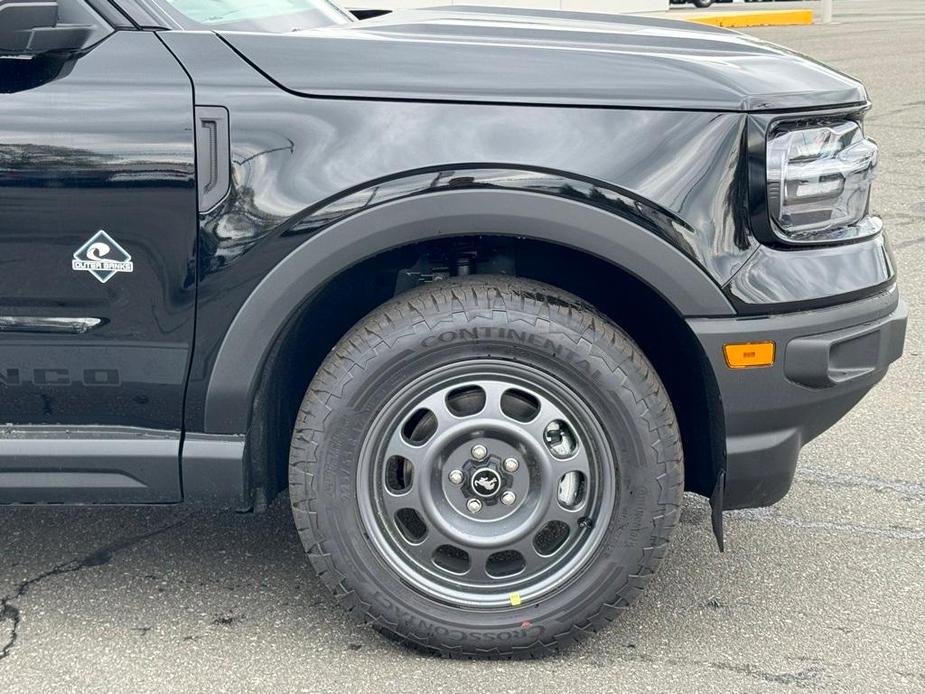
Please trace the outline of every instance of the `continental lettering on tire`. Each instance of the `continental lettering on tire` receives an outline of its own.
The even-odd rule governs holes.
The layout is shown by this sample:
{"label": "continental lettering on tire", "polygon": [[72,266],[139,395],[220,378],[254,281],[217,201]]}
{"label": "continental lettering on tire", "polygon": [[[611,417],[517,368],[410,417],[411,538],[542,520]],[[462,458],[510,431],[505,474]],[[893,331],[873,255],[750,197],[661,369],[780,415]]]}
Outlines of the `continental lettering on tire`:
{"label": "continental lettering on tire", "polygon": [[524,345],[536,347],[563,360],[593,378],[597,378],[601,373],[594,369],[590,363],[579,355],[566,350],[562,346],[545,337],[507,327],[497,326],[479,326],[445,331],[425,337],[420,343],[422,347],[429,348],[439,345],[445,345],[457,342],[496,339],[516,342]]}
{"label": "continental lettering on tire", "polygon": [[[620,329],[566,293],[526,280],[502,277],[452,279],[438,286],[424,285],[387,304],[356,325],[318,371],[304,397],[294,434],[290,462],[290,497],[301,538],[320,577],[346,608],[387,636],[429,652],[458,657],[519,658],[552,654],[598,630],[634,599],[655,570],[676,520],[683,479],[679,439],[671,407],[652,367]],[[405,411],[421,399],[395,402],[395,419],[378,423],[376,417],[389,400],[437,369],[473,373],[484,383],[491,369],[537,379],[544,373],[577,390],[590,409],[609,424],[590,450],[600,452],[601,468],[620,476],[617,510],[586,508],[603,530],[588,564],[558,590],[538,597],[539,583],[502,577],[491,588],[497,594],[494,604],[476,607],[459,596],[459,570],[445,584],[433,575],[461,553],[439,553],[441,564],[425,549],[419,565],[401,561],[421,531],[425,536],[439,526],[420,509],[411,520],[400,518],[393,535],[390,526],[402,508],[413,508],[413,485],[429,479],[425,447],[433,434],[426,413],[409,430]],[[492,473],[475,474],[487,467],[498,472],[505,455],[485,459],[468,440],[461,442],[460,460],[472,461],[468,479],[485,503],[502,492]],[[427,409],[454,397],[452,377],[445,393],[422,386]],[[394,439],[408,462],[389,467],[382,459]],[[453,465],[432,476],[442,487],[453,484]],[[383,489],[397,497],[395,503],[385,507],[376,494]],[[381,536],[373,536],[379,518],[386,525]],[[613,485],[600,496],[605,500],[615,497]],[[468,411],[455,401],[461,422]],[[527,295],[558,300],[523,301]],[[416,581],[418,565],[428,582]],[[470,554],[466,573],[475,577]],[[381,475],[395,483],[378,484]],[[594,419],[581,429],[589,433]]]}

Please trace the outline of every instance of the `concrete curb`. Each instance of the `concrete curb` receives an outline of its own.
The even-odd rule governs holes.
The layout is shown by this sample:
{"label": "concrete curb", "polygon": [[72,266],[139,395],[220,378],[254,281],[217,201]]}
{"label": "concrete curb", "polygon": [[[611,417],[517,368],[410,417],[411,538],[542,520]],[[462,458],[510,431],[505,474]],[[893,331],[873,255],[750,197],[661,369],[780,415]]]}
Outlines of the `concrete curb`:
{"label": "concrete curb", "polygon": [[689,14],[679,15],[678,19],[716,26],[730,28],[752,27],[757,26],[807,25],[813,24],[813,10],[809,9],[799,10],[776,10],[745,12],[747,11],[723,14],[714,12],[701,14]]}

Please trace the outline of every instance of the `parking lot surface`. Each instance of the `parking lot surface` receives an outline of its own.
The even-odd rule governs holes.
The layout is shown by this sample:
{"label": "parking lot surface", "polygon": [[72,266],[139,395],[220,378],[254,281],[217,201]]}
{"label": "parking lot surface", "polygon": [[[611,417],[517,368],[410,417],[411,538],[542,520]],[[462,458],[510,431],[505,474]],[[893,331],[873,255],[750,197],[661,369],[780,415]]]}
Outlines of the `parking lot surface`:
{"label": "parking lot surface", "polygon": [[821,5],[820,0],[779,0],[775,2],[744,2],[744,0],[734,0],[734,2],[717,2],[704,10],[698,10],[693,4],[671,5],[669,9],[673,14],[678,13],[689,14],[693,11],[714,13],[721,14],[731,12],[748,12],[778,10],[796,10],[809,9],[819,14]]}
{"label": "parking lot surface", "polygon": [[0,518],[0,692],[348,692],[352,691],[529,692],[925,692],[925,322],[925,71],[922,66],[925,5],[911,0],[838,0],[834,25],[756,29],[754,35],[809,54],[865,81],[875,106],[867,121],[867,132],[882,145],[882,163],[873,206],[886,220],[911,317],[906,355],[877,389],[840,423],[805,449],[792,494],[772,509],[727,514],[727,553],[718,554],[709,529],[707,504],[689,496],[667,560],[644,596],[614,625],[563,656],[536,662],[494,663],[450,662],[411,653],[348,621],[314,576],[294,533],[285,498],[263,515],[212,514],[179,508],[1,508]]}

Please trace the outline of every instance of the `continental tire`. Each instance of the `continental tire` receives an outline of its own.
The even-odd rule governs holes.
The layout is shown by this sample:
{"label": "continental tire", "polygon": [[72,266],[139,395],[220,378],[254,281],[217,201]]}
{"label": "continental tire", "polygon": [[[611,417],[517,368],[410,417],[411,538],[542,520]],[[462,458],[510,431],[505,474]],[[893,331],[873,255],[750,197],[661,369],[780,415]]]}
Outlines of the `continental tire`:
{"label": "continental tire", "polygon": [[534,657],[554,653],[608,624],[643,590],[665,553],[670,534],[678,519],[683,483],[682,451],[673,408],[653,367],[629,337],[595,309],[570,294],[544,284],[510,277],[480,276],[425,285],[393,299],[364,318],[332,350],[309,386],[296,421],[290,454],[290,496],[296,526],[314,569],[348,611],[394,639],[424,650],[457,657]]}

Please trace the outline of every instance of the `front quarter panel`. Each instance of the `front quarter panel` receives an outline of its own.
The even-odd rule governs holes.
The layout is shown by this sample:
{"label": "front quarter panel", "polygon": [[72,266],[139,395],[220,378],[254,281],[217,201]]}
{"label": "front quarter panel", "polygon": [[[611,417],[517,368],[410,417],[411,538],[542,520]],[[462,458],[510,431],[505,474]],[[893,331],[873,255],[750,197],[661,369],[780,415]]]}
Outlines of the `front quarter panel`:
{"label": "front quarter panel", "polygon": [[[305,98],[280,90],[213,34],[193,32],[164,32],[160,36],[190,73],[195,83],[197,105],[226,106],[230,112],[232,189],[224,203],[200,219],[200,289],[196,356],[189,387],[187,427],[203,432],[206,399],[212,371],[230,325],[258,284],[287,256],[321,230],[307,221],[323,206],[333,223],[351,211],[347,201],[364,189],[373,198],[386,181],[399,188],[425,171],[436,172],[471,167],[559,173],[562,178],[594,183],[660,215],[663,236],[706,281],[718,287],[730,279],[757,247],[745,230],[746,191],[741,188],[745,118],[744,114],[593,108],[538,107]],[[241,433],[228,423],[216,433]],[[238,365],[258,370],[263,355],[255,355],[256,365]],[[731,311],[724,300],[715,311]],[[265,327],[270,342],[275,325]]]}

